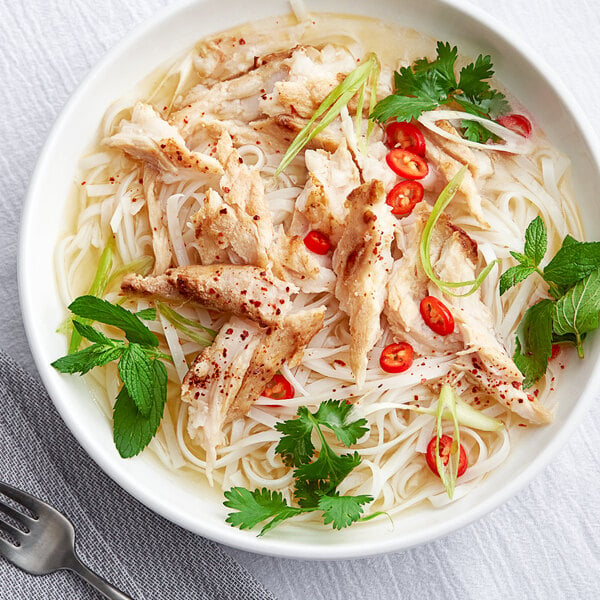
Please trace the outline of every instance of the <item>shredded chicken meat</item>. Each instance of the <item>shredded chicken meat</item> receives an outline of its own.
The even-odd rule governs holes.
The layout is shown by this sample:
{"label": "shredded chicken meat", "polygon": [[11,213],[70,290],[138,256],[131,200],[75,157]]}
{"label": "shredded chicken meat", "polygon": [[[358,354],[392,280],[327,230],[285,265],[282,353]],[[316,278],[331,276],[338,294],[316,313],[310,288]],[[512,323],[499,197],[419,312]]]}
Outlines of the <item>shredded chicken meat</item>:
{"label": "shredded chicken meat", "polygon": [[300,362],[304,348],[323,325],[324,307],[290,315],[280,321],[278,326],[262,329],[250,321],[233,317],[221,329],[213,344],[198,355],[183,381],[181,394],[182,400],[188,404],[188,433],[192,439],[199,439],[207,451],[207,469],[209,474],[216,461],[216,448],[224,442],[224,425],[245,415],[281,366],[286,362],[292,367]]}
{"label": "shredded chicken meat", "polygon": [[154,277],[144,277],[134,274],[124,277],[121,288],[125,293],[138,296],[166,300],[191,301],[221,311],[249,318],[263,325],[276,324],[288,313],[291,307],[290,294],[298,291],[291,283],[279,280],[258,267],[231,265],[212,265],[206,266],[192,265],[169,269],[164,274]]}
{"label": "shredded chicken meat", "polygon": [[[426,355],[458,352],[459,356],[452,369],[463,373],[465,378],[484,393],[490,395],[520,416],[534,423],[545,423],[551,420],[551,415],[532,395],[528,395],[522,388],[523,377],[494,331],[492,315],[482,300],[480,289],[468,296],[460,297],[445,295],[429,281],[420,264],[419,242],[431,209],[428,205],[420,203],[403,225],[406,236],[402,248],[404,255],[394,264],[385,311],[388,322],[396,338],[409,342],[418,353]],[[431,260],[434,270],[443,281],[470,281],[476,278],[477,250],[475,243],[459,228],[454,226],[447,217],[441,216],[431,239]],[[437,335],[426,325],[420,315],[419,302],[427,295],[437,296],[451,310],[455,323],[455,332],[446,336]]]}
{"label": "shredded chicken meat", "polygon": [[350,194],[347,201],[348,215],[346,226],[333,256],[333,268],[337,276],[335,294],[341,308],[349,317],[350,332],[352,337],[350,345],[350,365],[357,383],[360,387],[364,383],[368,359],[367,354],[373,347],[381,335],[380,317],[387,293],[387,284],[392,264],[391,246],[394,235],[394,220],[385,201],[385,192],[381,182],[374,180],[361,186]]}

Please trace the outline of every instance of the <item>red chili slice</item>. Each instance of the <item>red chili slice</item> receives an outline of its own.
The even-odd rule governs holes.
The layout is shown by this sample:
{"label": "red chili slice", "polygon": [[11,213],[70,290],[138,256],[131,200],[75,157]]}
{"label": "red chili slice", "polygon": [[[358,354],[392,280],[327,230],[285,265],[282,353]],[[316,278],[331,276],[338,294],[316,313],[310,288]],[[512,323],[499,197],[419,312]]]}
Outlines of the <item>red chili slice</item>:
{"label": "red chili slice", "polygon": [[398,373],[403,372],[410,368],[413,362],[413,349],[411,345],[402,341],[401,343],[393,343],[384,348],[380,357],[380,366],[385,372],[392,373]]}
{"label": "red chili slice", "polygon": [[400,148],[421,156],[425,156],[426,146],[424,137],[420,130],[413,124],[406,122],[393,122],[386,127],[385,138],[386,145],[390,148]]}
{"label": "red chili slice", "polygon": [[429,171],[428,165],[422,157],[401,148],[394,148],[386,155],[386,161],[389,167],[398,175],[407,179],[421,179],[427,175]]}
{"label": "red chili slice", "polygon": [[[439,441],[439,455],[442,459],[442,464],[447,465],[449,461],[453,438],[447,435],[443,435]],[[434,436],[429,443],[427,448],[426,457],[427,464],[434,474],[439,475],[437,466],[435,453],[436,449],[436,437]],[[467,461],[466,453],[462,445],[460,445],[458,470],[456,475],[459,477],[465,473],[468,464]]]}
{"label": "red chili slice", "polygon": [[420,313],[426,324],[436,333],[443,336],[450,334],[454,331],[454,320],[452,315],[448,308],[443,303],[433,296],[427,296],[420,302]]}
{"label": "red chili slice", "polygon": [[292,385],[280,374],[276,374],[267,385],[262,393],[262,396],[278,400],[289,399],[295,397],[295,391]]}
{"label": "red chili slice", "polygon": [[331,249],[331,243],[327,235],[317,230],[313,230],[308,233],[304,239],[304,243],[308,249],[317,254],[324,255]]}
{"label": "red chili slice", "polygon": [[524,137],[529,137],[532,131],[532,125],[529,119],[522,115],[518,114],[510,114],[499,118],[498,117],[497,122],[508,129]]}
{"label": "red chili slice", "polygon": [[418,202],[423,199],[424,191],[423,186],[418,181],[405,180],[395,185],[388,194],[385,202],[392,207],[392,214],[399,215],[403,215],[410,214]]}

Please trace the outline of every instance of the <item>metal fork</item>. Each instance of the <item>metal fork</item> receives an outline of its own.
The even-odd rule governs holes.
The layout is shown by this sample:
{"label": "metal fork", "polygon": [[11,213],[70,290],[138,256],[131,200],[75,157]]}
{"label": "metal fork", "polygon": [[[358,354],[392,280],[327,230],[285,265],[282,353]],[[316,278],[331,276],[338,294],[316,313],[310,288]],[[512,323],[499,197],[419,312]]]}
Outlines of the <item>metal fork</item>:
{"label": "metal fork", "polygon": [[[0,529],[4,530],[17,544],[0,537],[0,554],[19,568],[34,575],[42,575],[65,569],[75,572],[110,600],[132,600],[131,597],[121,592],[83,564],[75,554],[75,531],[71,522],[63,515],[48,504],[29,494],[0,481],[0,493],[31,511],[20,510],[10,505],[0,497]],[[19,527],[5,520],[5,515],[9,516]]]}

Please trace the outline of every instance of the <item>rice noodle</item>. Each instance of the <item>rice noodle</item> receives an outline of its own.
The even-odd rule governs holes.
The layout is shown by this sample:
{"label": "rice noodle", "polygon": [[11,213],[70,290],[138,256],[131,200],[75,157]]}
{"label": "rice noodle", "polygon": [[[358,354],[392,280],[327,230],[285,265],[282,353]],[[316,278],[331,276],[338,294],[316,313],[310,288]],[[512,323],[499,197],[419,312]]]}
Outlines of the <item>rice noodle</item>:
{"label": "rice noodle", "polygon": [[[450,502],[440,482],[426,468],[423,454],[434,432],[435,418],[405,409],[408,403],[429,406],[436,401],[429,386],[449,371],[454,356],[425,357],[406,374],[382,374],[377,357],[392,337],[388,331],[370,354],[364,389],[358,389],[348,365],[351,336],[348,323],[332,293],[299,293],[293,300],[294,310],[326,305],[325,327],[312,339],[300,365],[291,370],[286,364],[280,370],[294,388],[297,396],[274,407],[271,398],[259,397],[247,416],[227,425],[212,473],[215,485],[280,489],[286,498],[292,498],[292,473],[274,451],[281,436],[273,427],[279,420],[291,418],[300,405],[313,410],[325,399],[352,400],[356,415],[367,419],[369,432],[355,447],[363,461],[341,485],[341,493],[370,493],[375,499],[371,509],[397,513],[426,501],[437,508]],[[492,227],[485,231],[470,214],[457,214],[455,222],[477,243],[484,264],[502,258],[502,271],[514,263],[508,252],[523,250],[523,231],[534,216],[541,214],[549,231],[549,252],[555,252],[566,232],[581,238],[583,230],[577,210],[569,196],[568,172],[569,161],[541,137],[524,155],[508,155],[505,151],[524,152],[527,144],[512,132],[483,122],[507,143],[493,148],[505,152],[494,159],[495,172],[485,181],[483,214]],[[94,149],[80,164],[73,204],[76,221],[56,246],[55,266],[60,296],[66,307],[74,297],[86,292],[100,251],[114,235],[115,245],[114,269],[152,252],[152,235],[141,182],[143,173],[138,164],[114,150]],[[187,408],[176,393],[191,361],[202,348],[181,334],[159,314],[159,321],[151,325],[159,337],[161,351],[171,354],[174,365],[168,365],[169,395],[161,428],[150,449],[167,468],[206,474],[205,450],[190,439],[187,433]],[[198,263],[198,246],[188,222],[214,182],[204,176],[160,185],[156,197],[162,207],[175,266]],[[520,421],[499,404],[491,403],[482,412],[502,419],[507,427],[499,432],[477,432],[461,426],[461,436],[471,465],[456,487],[455,499],[466,494],[507,458]],[[261,172],[274,224],[288,226],[307,176],[302,153],[286,172],[272,179],[281,156],[254,143],[237,148],[242,160]],[[197,83],[192,54],[186,53],[153,89],[148,83],[135,93],[114,103],[105,114],[99,139],[111,134],[139,97],[160,98],[168,113],[179,97]],[[491,311],[498,334],[510,348],[523,310],[543,296],[534,275],[499,298],[498,291],[499,269],[494,269],[482,286],[482,295]],[[343,43],[360,59],[373,43],[385,55],[385,44],[374,25],[372,41],[354,21],[334,16],[318,18],[319,26],[303,28],[302,43],[319,45],[325,41]],[[109,420],[119,384],[116,368],[110,364],[103,370],[94,370],[89,376],[96,400]],[[420,34],[403,30],[413,46],[395,50],[395,60],[408,64],[434,45]],[[218,330],[225,321],[207,310],[185,305],[177,310],[206,326]],[[562,370],[550,364],[547,378],[539,383],[538,399],[547,405]],[[435,126],[435,120],[465,118],[464,113],[434,111],[419,120],[440,135],[450,136]],[[351,116],[344,108],[340,124],[351,148],[359,145]],[[309,18],[302,0],[290,0],[298,22]],[[119,300],[117,280],[105,295],[112,301]],[[147,306],[143,301],[128,300],[134,311]],[[303,526],[313,526],[315,516],[307,515],[301,521]],[[473,403],[474,393],[466,389],[462,398]],[[323,266],[331,270],[331,257],[322,259]]]}

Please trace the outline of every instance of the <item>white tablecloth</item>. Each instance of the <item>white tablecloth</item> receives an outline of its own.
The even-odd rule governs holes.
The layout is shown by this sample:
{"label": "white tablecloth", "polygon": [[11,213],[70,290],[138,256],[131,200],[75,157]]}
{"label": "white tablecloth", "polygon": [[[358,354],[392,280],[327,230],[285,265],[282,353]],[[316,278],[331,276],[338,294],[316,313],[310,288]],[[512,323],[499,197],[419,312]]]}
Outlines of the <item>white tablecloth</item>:
{"label": "white tablecloth", "polygon": [[[502,507],[480,521],[441,540],[413,550],[363,560],[339,562],[300,562],[266,557],[227,549],[280,599],[316,599],[425,598],[454,599],[561,598],[594,599],[600,597],[600,464],[598,449],[600,441],[600,405],[596,403],[559,456],[533,482]],[[24,193],[37,156],[52,123],[75,87],[104,53],[136,25],[172,1],[157,0],[0,0],[0,254],[0,346],[30,372],[35,372],[22,325],[17,297],[16,264],[19,220]],[[497,17],[542,54],[572,91],[600,134],[600,73],[596,64],[600,51],[600,5],[593,0],[478,0],[475,4]],[[18,597],[13,590],[3,589],[0,581],[0,598]]]}

